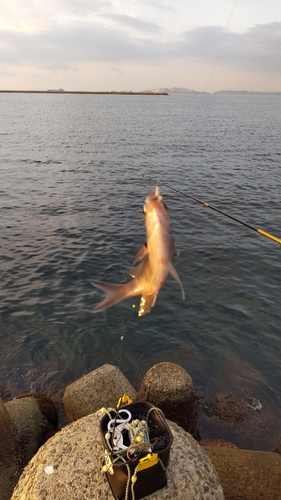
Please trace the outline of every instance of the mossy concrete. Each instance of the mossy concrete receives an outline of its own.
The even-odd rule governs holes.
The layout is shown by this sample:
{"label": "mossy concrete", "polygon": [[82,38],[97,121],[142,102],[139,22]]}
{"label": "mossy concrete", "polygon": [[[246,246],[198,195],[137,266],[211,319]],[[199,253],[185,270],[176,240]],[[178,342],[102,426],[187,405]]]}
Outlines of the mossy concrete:
{"label": "mossy concrete", "polygon": [[166,417],[183,427],[186,431],[195,436],[197,435],[197,424],[198,420],[196,404],[196,397],[192,379],[188,373],[180,366],[174,363],[168,362],[162,362],[152,367],[146,374],[143,379],[140,390],[138,394],[138,399],[148,401],[152,403],[163,411]]}
{"label": "mossy concrete", "polygon": [[[0,496],[1,500],[9,500],[12,494],[14,488],[23,469],[39,448],[56,430],[56,426],[51,423],[41,411],[38,402],[38,398],[31,396],[17,399],[3,403],[0,399],[0,440],[1,444],[0,451]],[[44,400],[44,395],[40,395],[42,404]],[[53,415],[55,412],[55,407],[53,402]]]}
{"label": "mossy concrete", "polygon": [[123,374],[117,367],[109,364],[104,365],[82,377],[71,384],[66,389],[63,397],[63,401],[68,422],[70,423],[78,419],[97,411],[102,407],[115,407],[119,398],[125,393],[132,399],[136,399],[136,391]]}
{"label": "mossy concrete", "polygon": [[218,473],[223,489],[226,500],[281,500],[281,456],[273,452],[266,452],[220,447],[203,447],[211,459]]}

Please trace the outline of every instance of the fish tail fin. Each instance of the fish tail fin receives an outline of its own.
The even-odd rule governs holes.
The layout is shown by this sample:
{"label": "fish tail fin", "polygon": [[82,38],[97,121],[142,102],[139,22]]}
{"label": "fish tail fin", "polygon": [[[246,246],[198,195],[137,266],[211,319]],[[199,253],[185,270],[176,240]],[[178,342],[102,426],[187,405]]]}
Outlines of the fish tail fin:
{"label": "fish tail fin", "polygon": [[172,264],[171,262],[168,267],[169,272],[179,284],[182,292],[182,299],[185,300],[185,293],[180,279],[178,274],[176,270]]}
{"label": "fish tail fin", "polygon": [[133,281],[126,284],[112,284],[99,281],[91,281],[91,284],[97,288],[98,288],[105,292],[106,296],[102,301],[95,306],[92,312],[95,313],[102,311],[122,301],[127,298],[135,295],[133,287],[134,282]]}

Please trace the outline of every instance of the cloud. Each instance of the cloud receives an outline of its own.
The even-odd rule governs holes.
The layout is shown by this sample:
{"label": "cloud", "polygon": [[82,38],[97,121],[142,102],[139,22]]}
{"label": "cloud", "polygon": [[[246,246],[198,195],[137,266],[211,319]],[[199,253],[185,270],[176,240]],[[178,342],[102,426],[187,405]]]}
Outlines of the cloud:
{"label": "cloud", "polygon": [[21,31],[31,32],[42,31],[43,25],[48,26],[64,24],[69,20],[88,18],[102,11],[111,7],[111,2],[107,0],[100,0],[97,2],[90,0],[39,0],[35,1],[31,0],[3,0],[0,3],[0,28]]}
{"label": "cloud", "polygon": [[120,68],[112,67],[107,68],[113,72],[118,75],[118,76],[123,78],[125,76],[123,71]]}
{"label": "cloud", "polygon": [[106,21],[110,20],[117,24],[144,32],[150,32],[157,33],[163,30],[155,23],[145,21],[129,15],[109,13],[103,15]]}
{"label": "cloud", "polygon": [[[82,62],[94,63],[103,62],[113,63],[112,67],[117,68],[116,64],[128,62],[154,64],[160,64],[164,56],[167,67],[174,61],[182,61],[182,65],[194,61],[211,63],[215,61],[221,65],[254,72],[280,73],[281,35],[281,22],[275,22],[255,26],[243,33],[236,33],[227,31],[220,27],[199,27],[183,33],[178,36],[177,40],[167,38],[165,44],[159,34],[161,29],[158,25],[125,15],[112,15],[108,17],[118,24],[118,28],[102,24],[96,19],[81,21],[66,21],[60,24],[54,22],[38,32],[20,32],[16,30],[0,30],[0,64],[5,66],[12,65],[25,65],[48,69],[53,71],[57,69],[72,69]],[[129,25],[136,30],[129,34],[123,26]],[[140,36],[136,35],[140,31]]]}
{"label": "cloud", "polygon": [[161,3],[156,0],[135,0],[134,5],[137,7],[154,8],[160,11],[169,12],[176,12],[176,9],[170,5],[168,5],[166,1]]}
{"label": "cloud", "polygon": [[263,25],[256,25],[245,32],[241,34],[227,31],[220,27],[200,27],[184,33],[184,39],[178,42],[179,53],[187,58],[194,58],[203,59],[209,62],[212,58],[226,65],[236,65],[244,68],[275,73],[280,72],[281,62],[281,22],[273,22]]}
{"label": "cloud", "polygon": [[157,57],[159,49],[156,43],[149,40],[141,40],[134,38],[130,38],[127,34],[95,24],[83,23],[71,25],[71,24],[59,27],[55,26],[47,32],[31,33],[23,33],[0,30],[0,63],[10,64],[33,64],[37,67],[49,66],[51,62],[53,67],[57,66],[61,67],[61,64],[68,64],[86,61],[92,62],[96,61],[125,61],[136,60],[140,61],[149,60]]}
{"label": "cloud", "polygon": [[[111,7],[111,2],[107,0],[91,1],[93,0],[41,0],[35,3],[36,5],[47,13],[51,13],[53,17],[59,14],[63,13],[68,15],[71,14],[77,16],[87,16],[92,13],[101,11],[105,7]],[[30,0],[26,0],[24,3],[24,8],[25,10],[28,4],[30,9],[33,8],[34,2]],[[23,4],[22,0],[17,0],[18,8],[22,8]]]}

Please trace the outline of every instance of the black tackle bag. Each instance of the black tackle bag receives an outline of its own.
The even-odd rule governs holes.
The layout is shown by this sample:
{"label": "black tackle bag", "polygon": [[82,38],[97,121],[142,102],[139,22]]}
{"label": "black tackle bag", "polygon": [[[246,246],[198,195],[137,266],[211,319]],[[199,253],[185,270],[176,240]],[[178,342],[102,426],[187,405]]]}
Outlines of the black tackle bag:
{"label": "black tackle bag", "polygon": [[[103,470],[106,474],[110,486],[115,499],[118,500],[138,500],[162,488],[167,484],[166,469],[169,459],[170,450],[173,440],[172,435],[162,411],[145,401],[137,401],[114,410],[110,410],[104,415],[100,421],[100,430],[104,448],[104,455],[102,459]],[[115,450],[112,433],[109,439],[108,425],[110,421],[112,426],[118,427],[119,417],[126,413],[121,414],[123,409],[128,410],[132,416],[127,426],[136,422],[146,422],[147,426],[148,440],[151,444],[150,450],[145,445],[143,450],[142,445],[134,444],[130,441],[129,431],[125,429],[121,430],[123,444],[131,450],[137,452],[132,456],[128,453],[128,449],[123,451]]]}

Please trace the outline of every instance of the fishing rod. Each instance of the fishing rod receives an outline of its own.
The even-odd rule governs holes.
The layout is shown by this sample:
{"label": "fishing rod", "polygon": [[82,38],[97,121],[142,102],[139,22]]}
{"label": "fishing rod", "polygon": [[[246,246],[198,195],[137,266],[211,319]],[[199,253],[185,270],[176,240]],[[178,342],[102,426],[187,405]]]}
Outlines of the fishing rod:
{"label": "fishing rod", "polygon": [[249,224],[244,222],[233,216],[228,214],[225,212],[207,203],[200,200],[195,197],[185,193],[163,182],[159,181],[157,185],[162,185],[178,193],[199,203],[204,206],[209,208],[233,220],[266,237],[276,242],[280,245],[281,245],[281,239],[278,238],[262,230],[263,229],[256,228]]}

